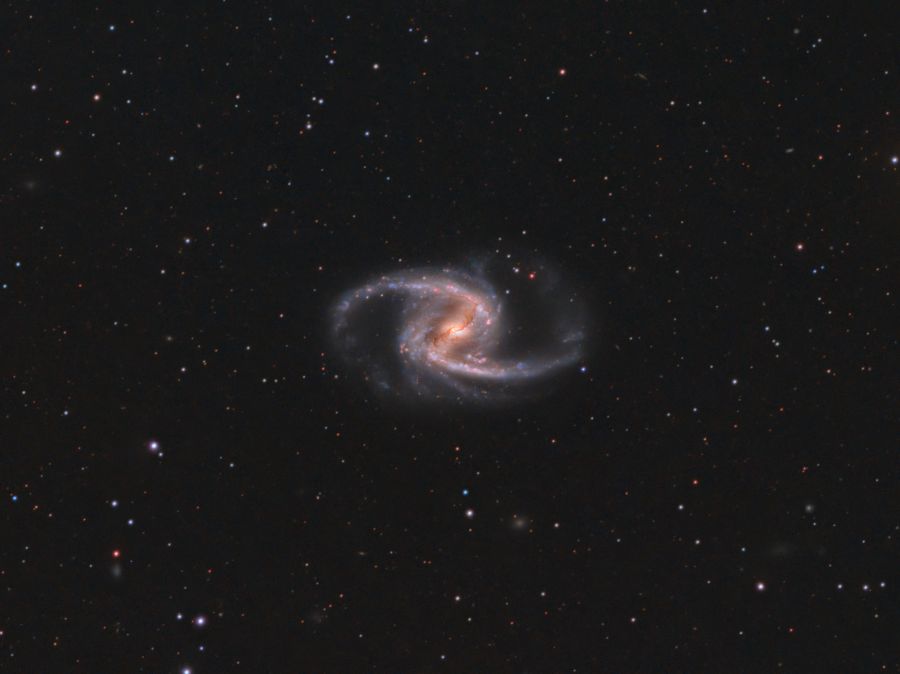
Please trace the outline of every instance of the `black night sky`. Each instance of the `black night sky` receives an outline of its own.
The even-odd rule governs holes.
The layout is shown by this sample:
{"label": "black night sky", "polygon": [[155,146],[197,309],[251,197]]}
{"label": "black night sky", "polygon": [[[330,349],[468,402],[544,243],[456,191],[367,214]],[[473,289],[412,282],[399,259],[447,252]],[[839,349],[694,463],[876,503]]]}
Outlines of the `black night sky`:
{"label": "black night sky", "polygon": [[0,225],[0,671],[15,673],[423,673],[900,672],[897,310],[900,26],[888,3],[537,2],[285,3],[228,2],[4,3]]}

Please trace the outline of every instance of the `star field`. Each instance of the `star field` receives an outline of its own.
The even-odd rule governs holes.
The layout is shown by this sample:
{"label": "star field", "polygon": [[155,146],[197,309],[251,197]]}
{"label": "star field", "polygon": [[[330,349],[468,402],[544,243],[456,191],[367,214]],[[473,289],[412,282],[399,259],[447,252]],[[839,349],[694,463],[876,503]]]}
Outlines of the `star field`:
{"label": "star field", "polygon": [[225,1],[198,3],[5,3],[3,184],[0,188],[0,345],[0,672],[248,674],[307,672],[891,672],[899,669],[897,346],[898,80],[897,31],[887,4],[539,3],[302,4]]}

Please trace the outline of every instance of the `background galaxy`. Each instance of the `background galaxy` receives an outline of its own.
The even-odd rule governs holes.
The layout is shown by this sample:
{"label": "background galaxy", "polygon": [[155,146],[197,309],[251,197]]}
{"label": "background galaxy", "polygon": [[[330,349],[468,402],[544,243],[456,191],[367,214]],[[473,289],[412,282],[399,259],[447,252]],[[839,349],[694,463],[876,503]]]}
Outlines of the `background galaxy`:
{"label": "background galaxy", "polygon": [[898,599],[897,310],[898,32],[887,3],[287,3],[229,2],[5,3],[0,224],[0,673],[424,673],[893,672],[900,666]]}

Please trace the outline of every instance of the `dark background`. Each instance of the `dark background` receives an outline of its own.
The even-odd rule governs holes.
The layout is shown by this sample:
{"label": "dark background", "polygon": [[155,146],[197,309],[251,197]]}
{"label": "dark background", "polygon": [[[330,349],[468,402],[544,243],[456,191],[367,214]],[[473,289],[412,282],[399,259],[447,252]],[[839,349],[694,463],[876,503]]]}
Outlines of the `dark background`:
{"label": "dark background", "polygon": [[[898,20],[891,3],[698,3],[629,2],[276,4],[232,1],[225,3],[4,3],[0,222],[0,538],[0,672],[695,672],[898,672],[897,276]],[[540,402],[496,408],[389,406],[343,366],[328,335],[329,307],[336,296],[370,274],[422,265],[454,265],[476,253],[520,265],[532,254],[553,262],[588,306],[592,324],[584,364]]]}

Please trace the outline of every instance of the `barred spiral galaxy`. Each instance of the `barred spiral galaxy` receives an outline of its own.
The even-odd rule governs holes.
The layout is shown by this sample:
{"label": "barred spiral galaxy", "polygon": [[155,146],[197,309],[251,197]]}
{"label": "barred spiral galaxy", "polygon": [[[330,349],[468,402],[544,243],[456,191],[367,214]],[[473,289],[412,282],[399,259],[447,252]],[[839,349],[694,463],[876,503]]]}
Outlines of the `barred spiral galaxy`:
{"label": "barred spiral galaxy", "polygon": [[[486,279],[450,269],[414,269],[380,276],[345,293],[334,306],[334,333],[340,345],[363,369],[368,380],[380,389],[441,397],[499,399],[578,361],[582,334],[578,325],[551,312],[552,316],[531,316],[533,320],[549,321],[547,326],[552,343],[510,354],[504,343],[512,333],[501,297]],[[373,319],[372,306],[382,307]]]}

